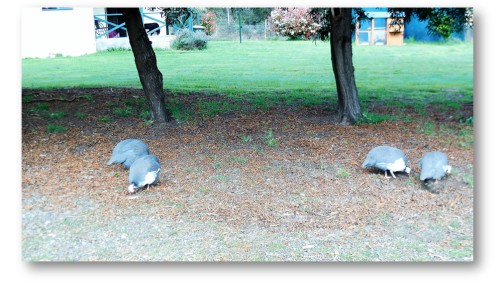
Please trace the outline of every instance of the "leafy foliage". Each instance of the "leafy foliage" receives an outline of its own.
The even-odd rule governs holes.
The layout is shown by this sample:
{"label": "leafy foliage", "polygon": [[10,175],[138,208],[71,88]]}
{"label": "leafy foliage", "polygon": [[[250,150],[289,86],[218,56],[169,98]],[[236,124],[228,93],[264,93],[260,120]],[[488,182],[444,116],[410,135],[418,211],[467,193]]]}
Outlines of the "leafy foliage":
{"label": "leafy foliage", "polygon": [[210,11],[205,14],[205,15],[201,17],[201,25],[205,27],[205,31],[207,35],[212,35],[215,31],[217,27],[215,22],[217,17],[217,16],[214,11]]}
{"label": "leafy foliage", "polygon": [[197,9],[192,8],[174,7],[169,8],[161,7],[150,7],[152,8],[148,8],[148,10],[155,11],[161,11],[162,15],[165,19],[166,24],[168,25],[172,25],[183,26],[185,21],[191,16],[198,11],[197,10]]}
{"label": "leafy foliage", "polygon": [[189,31],[189,29],[183,29],[177,33],[177,38],[172,42],[172,47],[178,50],[192,50],[196,49],[200,50],[208,48],[207,47],[208,38],[206,34],[198,31],[196,32]]}
{"label": "leafy foliage", "polygon": [[[331,14],[334,9],[328,8],[323,8],[314,8],[310,9],[309,13],[313,17],[319,19],[320,26],[317,31],[317,33],[313,39],[320,39],[323,41],[329,39],[329,34],[331,29],[330,24]],[[356,19],[361,20],[368,18],[363,8],[352,8],[351,29],[353,34],[355,31],[356,23]]]}
{"label": "leafy foliage", "polygon": [[465,27],[473,27],[473,12],[472,8],[389,8],[389,12],[392,14],[391,16],[399,18],[403,18],[406,23],[410,22],[413,18],[417,18],[420,21],[428,20],[427,27],[428,34],[442,37],[445,41],[449,39],[453,32],[462,32]]}
{"label": "leafy foliage", "polygon": [[[453,32],[459,32],[463,31],[464,27],[473,27],[473,12],[472,8],[388,8],[388,11],[396,24],[407,23],[416,18],[420,21],[428,21],[427,28],[429,34],[443,37],[445,40],[449,38]],[[315,17],[319,17],[320,21],[320,27],[316,36],[322,40],[326,40],[329,34],[331,13],[332,9],[328,8],[314,8],[309,11]],[[368,17],[363,8],[352,8],[352,32],[354,33],[356,19],[367,19]]]}

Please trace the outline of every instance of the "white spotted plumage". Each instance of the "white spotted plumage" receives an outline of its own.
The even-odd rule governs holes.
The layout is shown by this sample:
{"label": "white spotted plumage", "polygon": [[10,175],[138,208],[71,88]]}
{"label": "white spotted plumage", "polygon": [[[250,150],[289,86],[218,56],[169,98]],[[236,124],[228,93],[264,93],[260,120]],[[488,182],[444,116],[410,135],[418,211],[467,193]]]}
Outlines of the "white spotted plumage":
{"label": "white spotted plumage", "polygon": [[161,168],[159,159],[155,155],[149,154],[138,159],[134,162],[130,168],[129,173],[129,183],[128,192],[132,193],[143,187],[151,185],[158,181],[159,175]]}
{"label": "white spotted plumage", "polygon": [[384,170],[386,178],[388,170],[394,178],[396,177],[394,173],[395,172],[403,171],[409,174],[411,170],[408,166],[407,163],[406,157],[403,152],[399,149],[393,147],[387,146],[379,146],[372,149],[367,155],[365,160],[362,165],[363,168],[374,167],[379,169]]}
{"label": "white spotted plumage", "polygon": [[143,156],[149,154],[149,150],[147,145],[143,141],[136,139],[125,139],[127,140],[120,141],[113,149],[111,158],[108,160],[107,165],[117,164],[121,164],[128,169],[132,165],[134,161]]}
{"label": "white spotted plumage", "polygon": [[429,179],[438,180],[442,179],[446,175],[451,173],[451,167],[448,162],[448,158],[446,154],[442,152],[437,151],[433,151],[425,154],[420,160],[420,180],[424,181]]}

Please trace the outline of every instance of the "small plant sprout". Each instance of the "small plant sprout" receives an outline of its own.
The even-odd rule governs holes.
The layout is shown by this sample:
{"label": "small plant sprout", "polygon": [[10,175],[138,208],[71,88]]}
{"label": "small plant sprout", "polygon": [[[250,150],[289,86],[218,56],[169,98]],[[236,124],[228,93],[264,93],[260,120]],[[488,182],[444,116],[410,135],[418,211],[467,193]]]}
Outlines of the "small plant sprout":
{"label": "small plant sprout", "polygon": [[47,128],[47,132],[50,133],[62,133],[66,132],[67,129],[63,127],[58,125],[48,124]]}
{"label": "small plant sprout", "polygon": [[246,136],[242,136],[241,139],[242,142],[247,143],[251,141],[252,141],[252,136],[250,135],[244,135]]}
{"label": "small plant sprout", "polygon": [[276,147],[278,145],[278,141],[277,140],[274,136],[272,129],[269,129],[269,131],[265,133],[265,134],[262,139],[269,147]]}

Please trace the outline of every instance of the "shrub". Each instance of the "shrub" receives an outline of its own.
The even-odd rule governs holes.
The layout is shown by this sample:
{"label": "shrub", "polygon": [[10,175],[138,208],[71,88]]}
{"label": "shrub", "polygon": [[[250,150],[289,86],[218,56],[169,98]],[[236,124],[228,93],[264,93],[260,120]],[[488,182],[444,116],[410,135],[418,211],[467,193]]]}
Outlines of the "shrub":
{"label": "shrub", "polygon": [[205,27],[205,31],[207,35],[211,35],[215,32],[216,28],[217,28],[215,23],[216,15],[213,11],[209,11],[206,15],[201,17],[201,25]]}
{"label": "shrub", "polygon": [[275,8],[271,13],[270,28],[279,35],[287,36],[291,39],[309,39],[317,33],[321,26],[319,23],[321,19],[313,19],[308,8]]}
{"label": "shrub", "polygon": [[207,48],[208,36],[204,33],[199,31],[193,32],[187,29],[182,29],[177,35],[176,39],[172,42],[172,47],[178,50],[190,50],[197,49],[199,50]]}

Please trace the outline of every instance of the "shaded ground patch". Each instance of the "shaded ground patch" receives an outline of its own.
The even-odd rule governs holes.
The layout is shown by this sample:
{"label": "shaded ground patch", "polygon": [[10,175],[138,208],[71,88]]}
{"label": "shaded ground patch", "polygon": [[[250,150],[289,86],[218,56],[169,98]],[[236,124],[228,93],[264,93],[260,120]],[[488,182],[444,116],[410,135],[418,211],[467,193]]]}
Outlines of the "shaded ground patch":
{"label": "shaded ground patch", "polygon": [[[454,108],[429,105],[415,109],[368,103],[370,112],[385,115],[403,114],[409,117],[345,127],[336,125],[332,107],[294,103],[271,104],[262,109],[255,102],[231,99],[216,95],[166,93],[179,116],[177,123],[159,130],[148,122],[141,89],[92,89],[24,90],[22,127],[23,259],[30,261],[140,261],[144,260],[161,261],[469,261],[473,259],[473,127],[463,120],[472,116],[472,105],[464,104]],[[129,196],[125,195],[128,173],[121,166],[106,166],[114,144],[129,137],[143,139],[162,162],[161,182],[152,189]],[[405,152],[414,171],[410,176],[399,174],[397,179],[385,179],[381,171],[361,169],[361,162],[372,147],[382,144],[397,146]],[[430,192],[418,179],[418,160],[426,151],[441,150],[448,154],[453,173]],[[59,126],[60,130],[49,129],[48,125]]]}

